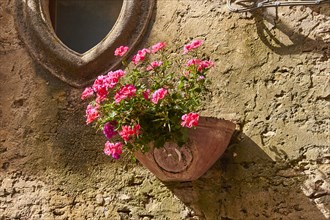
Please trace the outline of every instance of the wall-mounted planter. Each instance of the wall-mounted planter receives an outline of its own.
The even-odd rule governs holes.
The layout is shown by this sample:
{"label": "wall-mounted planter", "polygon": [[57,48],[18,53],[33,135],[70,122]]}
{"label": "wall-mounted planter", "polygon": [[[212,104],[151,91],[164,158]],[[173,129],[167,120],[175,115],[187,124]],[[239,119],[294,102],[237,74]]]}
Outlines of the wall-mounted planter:
{"label": "wall-mounted planter", "polygon": [[179,147],[175,144],[171,143],[167,143],[163,148],[154,148],[145,154],[141,153],[135,153],[136,158],[147,168],[162,181],[192,181],[197,179],[201,176],[216,162],[226,149],[229,143],[236,126],[235,124],[229,121],[215,118],[200,117],[198,128],[189,130],[189,141],[184,147]]}
{"label": "wall-mounted planter", "polygon": [[[106,36],[94,47],[83,53],[79,53],[66,46],[57,35],[53,27],[50,12],[50,0],[16,0],[15,11],[16,9],[16,24],[20,37],[25,44],[32,57],[53,75],[74,87],[84,87],[93,81],[98,75],[103,74],[110,70],[118,68],[121,64],[122,59],[115,57],[113,53],[118,46],[127,45],[130,49],[127,54],[132,54],[135,50],[138,43],[142,40],[147,29],[154,10],[155,0],[123,0],[122,6],[118,17],[114,25]],[[85,34],[93,34],[90,31]],[[112,1],[108,1],[110,5]]]}

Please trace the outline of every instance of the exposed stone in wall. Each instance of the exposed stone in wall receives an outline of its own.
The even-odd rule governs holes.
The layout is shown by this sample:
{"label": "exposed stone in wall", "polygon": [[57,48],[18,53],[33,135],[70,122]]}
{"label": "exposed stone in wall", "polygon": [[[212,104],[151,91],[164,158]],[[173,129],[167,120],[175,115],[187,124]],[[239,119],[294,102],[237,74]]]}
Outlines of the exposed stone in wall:
{"label": "exposed stone in wall", "polygon": [[208,0],[201,1],[185,0],[158,0],[153,24],[144,43],[146,45],[160,41],[167,41],[169,46],[182,45],[194,37],[206,40],[205,46],[216,63],[216,69],[210,75],[212,82],[212,95],[202,111],[203,115],[219,117],[232,116],[240,125],[241,131],[236,134],[224,156],[200,180],[183,183],[162,183],[146,170],[126,156],[120,161],[113,161],[102,154],[103,136],[84,124],[84,104],[80,100],[80,90],[72,88],[53,77],[36,64],[25,49],[15,29],[13,0],[2,0],[0,4],[0,190],[0,219],[160,219],[205,219],[209,220],[254,219],[330,219],[330,213],[330,113],[330,89],[329,85],[330,61],[330,5],[324,4],[319,6],[283,8],[263,10],[252,14],[232,14],[226,8],[224,2]]}

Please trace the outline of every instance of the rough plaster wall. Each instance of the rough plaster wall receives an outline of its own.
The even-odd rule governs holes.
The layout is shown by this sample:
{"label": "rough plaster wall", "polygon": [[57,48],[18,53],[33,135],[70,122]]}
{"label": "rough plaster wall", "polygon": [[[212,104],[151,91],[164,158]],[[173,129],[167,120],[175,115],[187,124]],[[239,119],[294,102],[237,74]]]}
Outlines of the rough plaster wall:
{"label": "rough plaster wall", "polygon": [[129,161],[128,157],[119,162],[113,161],[102,154],[103,137],[84,125],[84,104],[79,99],[81,90],[74,89],[56,79],[43,70],[32,60],[19,39],[15,29],[13,13],[13,0],[2,0],[0,4],[0,193],[0,219],[171,219],[206,219],[210,220],[255,219],[330,219],[330,188],[329,111],[330,89],[329,75],[330,71],[330,6],[279,8],[277,17],[273,8],[251,14],[230,14],[222,1],[208,0],[158,0],[154,23],[144,44],[148,45],[164,39],[171,46],[184,44],[191,38],[199,38],[207,40],[205,46],[216,61],[216,69],[211,75],[212,83],[212,98],[203,111],[204,115],[221,117],[229,115],[241,124],[241,132],[235,135],[225,155],[200,179],[194,182],[163,184],[142,167]]}

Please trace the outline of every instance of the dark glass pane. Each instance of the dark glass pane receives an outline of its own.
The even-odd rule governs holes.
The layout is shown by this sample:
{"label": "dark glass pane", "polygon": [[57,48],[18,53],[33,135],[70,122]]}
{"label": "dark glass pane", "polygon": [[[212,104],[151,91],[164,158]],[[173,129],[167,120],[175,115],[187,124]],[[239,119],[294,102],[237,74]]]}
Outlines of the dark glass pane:
{"label": "dark glass pane", "polygon": [[115,23],[119,15],[122,6],[123,0],[50,0],[50,13],[54,29],[57,35],[63,43],[76,52],[83,53],[87,51],[99,43],[109,32]]}

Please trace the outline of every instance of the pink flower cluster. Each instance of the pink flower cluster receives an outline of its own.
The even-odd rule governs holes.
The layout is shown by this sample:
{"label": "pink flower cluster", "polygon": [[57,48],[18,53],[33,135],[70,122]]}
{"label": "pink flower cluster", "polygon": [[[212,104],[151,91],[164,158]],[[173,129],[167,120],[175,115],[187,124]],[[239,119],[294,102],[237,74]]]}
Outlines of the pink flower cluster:
{"label": "pink flower cluster", "polygon": [[154,104],[158,104],[159,100],[163,99],[166,96],[168,92],[166,89],[162,88],[161,88],[157,90],[152,94],[152,96],[151,100]]}
{"label": "pink flower cluster", "polygon": [[89,104],[86,109],[86,123],[89,124],[95,120],[95,119],[99,117],[99,113],[98,111],[99,107],[98,105],[94,106],[93,106]]}
{"label": "pink flower cluster", "polygon": [[148,66],[147,66],[146,70],[149,71],[150,71],[162,65],[164,63],[161,61],[154,61]]}
{"label": "pink flower cluster", "polygon": [[129,84],[127,85],[126,85],[120,88],[120,90],[116,92],[114,99],[115,99],[115,103],[117,104],[122,100],[128,98],[134,97],[136,94],[136,89],[133,85]]}
{"label": "pink flower cluster", "polygon": [[[133,136],[138,136],[141,132],[141,127],[138,123],[133,126],[122,126],[122,130],[118,133],[123,139],[126,143]],[[113,143],[107,141],[104,148],[104,153],[109,156],[111,155],[113,158],[118,159],[122,153],[122,149],[123,145],[121,142]],[[103,132],[105,136],[109,139],[110,139],[115,135],[117,134],[117,131],[115,130],[114,123],[107,122],[104,126]]]}
{"label": "pink flower cluster", "polygon": [[119,132],[120,136],[124,139],[123,140],[127,142],[130,138],[132,136],[138,136],[140,134],[141,126],[138,124],[137,124],[132,127],[128,126],[122,126],[122,130]]}
{"label": "pink flower cluster", "polygon": [[[128,144],[128,148],[134,150],[142,149],[140,147],[150,141],[151,137],[157,138],[164,133],[155,131],[155,135],[151,136],[141,127],[140,122],[144,125],[146,119],[153,122],[154,115],[157,119],[155,122],[159,121],[158,118],[163,117],[167,120],[168,115],[173,113],[166,113],[171,106],[177,106],[183,97],[182,104],[190,105],[190,97],[195,98],[195,91],[188,88],[187,80],[181,77],[176,76],[175,71],[176,65],[182,60],[176,59],[173,61],[167,59],[171,57],[161,51],[167,46],[164,42],[160,42],[150,47],[139,50],[132,58],[132,62],[135,66],[132,71],[132,75],[122,79],[125,75],[124,70],[111,71],[106,74],[97,77],[92,86],[85,88],[81,96],[82,101],[93,96],[97,98],[87,106],[86,113],[86,123],[89,124],[97,120],[97,126],[103,125],[103,133],[108,140],[104,146],[104,153],[116,159],[119,159],[123,151],[124,144]],[[193,78],[189,79],[189,83],[204,79],[206,70],[210,68],[215,64],[212,61],[195,58],[188,61],[183,71],[186,77],[192,73],[197,73]],[[181,133],[179,122],[184,127],[191,128],[198,125],[199,116],[198,113],[191,112],[186,114],[180,113],[182,121],[178,118],[176,129]],[[203,44],[203,40],[194,40],[184,46],[184,54],[189,52],[199,47]],[[125,46],[120,46],[115,50],[114,55],[118,57],[125,57],[129,51],[129,47]],[[194,111],[196,105],[192,104],[189,111]],[[135,142],[134,148],[131,145]],[[164,123],[160,121],[160,126]],[[110,139],[114,139],[113,144]],[[190,96],[185,94],[189,92]],[[168,126],[173,128],[172,124]],[[170,63],[174,65],[170,67]],[[176,110],[174,114],[178,114]],[[160,51],[160,54],[155,54]]]}
{"label": "pink flower cluster", "polygon": [[154,53],[158,52],[166,46],[164,42],[159,42],[151,47],[151,52],[150,49],[145,48],[141,50],[138,51],[136,55],[133,56],[132,61],[136,66],[139,62],[140,62],[144,61],[147,54]]}
{"label": "pink flower cluster", "polygon": [[125,46],[121,46],[119,47],[115,50],[114,55],[120,57],[124,56],[129,49],[129,47]]}
{"label": "pink flower cluster", "polygon": [[87,87],[87,89],[86,87],[82,94],[81,99],[84,100],[88,98],[93,96],[94,94],[94,92],[92,88],[91,87]]}
{"label": "pink flower cluster", "polygon": [[[120,142],[112,143],[108,141],[106,141],[104,149],[104,153],[109,156],[111,155],[114,159],[119,159],[119,158],[122,153],[123,144]],[[123,139],[126,143],[133,136],[138,136],[141,132],[141,125],[137,124],[133,126],[122,126],[122,130],[118,133]],[[117,134],[114,127],[111,123],[110,124],[109,122],[105,124],[104,129],[103,131],[106,137],[110,139],[111,138],[115,135]]]}
{"label": "pink flower cluster", "polygon": [[121,154],[122,154],[122,149],[123,145],[121,142],[113,143],[112,143],[108,141],[105,143],[104,152],[105,154],[109,156],[111,155],[114,159],[119,159]]}
{"label": "pink flower cluster", "polygon": [[187,43],[184,47],[184,54],[186,54],[187,53],[193,49],[195,49],[199,47],[203,44],[203,41],[201,40],[194,40],[188,44]]}
{"label": "pink flower cluster", "polygon": [[203,70],[208,69],[214,66],[214,62],[208,60],[204,60],[203,62],[202,60],[198,67],[198,71],[201,72]]}
{"label": "pink flower cluster", "polygon": [[137,54],[133,56],[132,60],[135,65],[137,65],[139,62],[144,61],[146,55],[150,53],[150,50],[145,48],[141,50],[139,50]]}
{"label": "pink flower cluster", "polygon": [[182,120],[181,125],[182,127],[186,127],[190,128],[194,126],[197,126],[198,125],[199,115],[200,114],[196,113],[191,112],[191,113],[186,114],[182,116]]}
{"label": "pink flower cluster", "polygon": [[99,76],[98,77],[94,82],[93,86],[91,87],[87,87],[83,92],[81,98],[83,100],[88,98],[92,96],[93,96],[95,92],[97,97],[95,102],[99,103],[103,101],[106,97],[108,94],[108,90],[116,86],[116,85],[121,77],[126,73],[122,70],[118,70],[116,71],[110,71],[107,75],[103,75]]}
{"label": "pink flower cluster", "polygon": [[190,59],[187,63],[187,66],[196,66],[198,72],[202,72],[203,70],[208,69],[214,66],[214,63],[211,61],[207,60],[203,60],[192,58],[194,59]]}
{"label": "pink flower cluster", "polygon": [[155,53],[164,48],[166,45],[164,42],[160,42],[152,46],[152,53]]}

